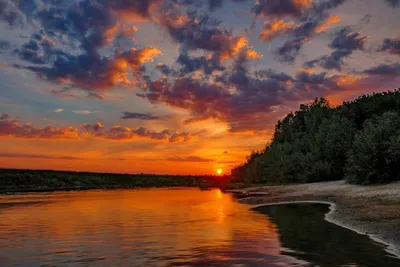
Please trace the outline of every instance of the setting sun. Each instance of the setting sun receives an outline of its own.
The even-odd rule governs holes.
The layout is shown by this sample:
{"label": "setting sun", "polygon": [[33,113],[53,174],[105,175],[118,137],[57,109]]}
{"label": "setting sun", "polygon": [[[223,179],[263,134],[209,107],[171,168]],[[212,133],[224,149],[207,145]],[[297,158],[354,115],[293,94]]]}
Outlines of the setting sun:
{"label": "setting sun", "polygon": [[217,174],[220,175],[224,172],[223,171],[222,169],[217,169]]}

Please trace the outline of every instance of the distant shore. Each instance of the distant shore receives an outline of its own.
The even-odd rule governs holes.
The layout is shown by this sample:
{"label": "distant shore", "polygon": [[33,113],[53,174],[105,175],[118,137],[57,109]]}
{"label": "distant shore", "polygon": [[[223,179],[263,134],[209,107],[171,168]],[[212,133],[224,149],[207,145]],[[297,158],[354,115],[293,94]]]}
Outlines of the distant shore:
{"label": "distant shore", "polygon": [[347,184],[343,181],[328,182],[294,185],[253,187],[237,190],[228,190],[236,195],[240,203],[256,206],[280,203],[285,202],[320,202],[331,204],[331,212],[327,214],[326,219],[331,222],[350,229],[362,234],[366,234],[376,241],[388,245],[388,250],[400,257],[400,182],[385,185],[373,186],[365,186],[351,185]]}
{"label": "distant shore", "polygon": [[68,191],[116,189],[148,188],[169,187],[198,187],[203,189],[215,187],[221,187],[226,179],[220,179],[221,177],[210,175],[166,175],[144,174],[127,174],[105,173],[76,172],[68,171],[38,170],[8,169],[0,169],[0,194],[14,193],[37,192]]}

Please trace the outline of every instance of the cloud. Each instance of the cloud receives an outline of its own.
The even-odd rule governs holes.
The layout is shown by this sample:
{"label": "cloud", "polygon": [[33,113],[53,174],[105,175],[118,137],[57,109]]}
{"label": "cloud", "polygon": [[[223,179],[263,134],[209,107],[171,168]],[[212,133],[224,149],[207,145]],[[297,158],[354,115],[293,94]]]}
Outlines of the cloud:
{"label": "cloud", "polygon": [[109,89],[117,85],[126,86],[131,86],[136,84],[137,80],[130,80],[128,77],[128,67],[132,70],[134,75],[139,74],[142,70],[142,64],[152,61],[154,57],[160,55],[161,51],[152,47],[141,49],[132,49],[119,54],[113,58],[103,57],[99,55],[92,55],[86,54],[77,56],[60,52],[55,55],[55,59],[51,66],[18,66],[16,67],[30,70],[37,74],[39,78],[54,83],[61,84],[65,84],[88,90],[102,90]]}
{"label": "cloud", "polygon": [[71,156],[56,156],[46,155],[28,154],[20,154],[4,153],[0,153],[0,157],[13,158],[21,158],[40,159],[52,159],[71,160],[84,160],[84,158],[75,157]]}
{"label": "cloud", "polygon": [[192,77],[162,78],[154,81],[148,80],[146,85],[142,87],[144,93],[137,93],[141,97],[147,99],[153,104],[163,103],[173,107],[188,110],[192,116],[186,121],[188,123],[211,118],[228,123],[230,131],[235,132],[266,130],[267,125],[273,124],[276,117],[275,111],[283,104],[296,103],[311,100],[318,96],[324,96],[345,90],[350,86],[356,84],[360,77],[345,74],[329,75],[325,72],[315,73],[308,70],[301,70],[293,77],[284,73],[278,73],[271,70],[260,70],[252,73],[247,70],[245,61],[238,60],[232,72],[225,72],[211,80],[208,75]]}
{"label": "cloud", "polygon": [[60,98],[67,99],[71,99],[80,98],[77,95],[71,92],[70,88],[66,87],[62,89],[52,89],[51,93],[52,92],[55,95],[59,96]]}
{"label": "cloud", "polygon": [[148,120],[158,120],[161,118],[158,116],[153,115],[150,113],[145,113],[127,112],[123,112],[123,117],[122,115],[121,119],[131,119]]}
{"label": "cloud", "polygon": [[400,38],[396,39],[386,38],[383,42],[379,49],[376,51],[380,52],[384,52],[383,51],[390,53],[389,54],[395,55],[399,55],[400,57]]}
{"label": "cloud", "polygon": [[70,126],[68,127],[57,128],[49,125],[45,127],[36,127],[30,124],[22,124],[15,120],[11,119],[9,115],[3,114],[0,118],[0,136],[12,136],[16,138],[31,139],[56,139],[75,140],[79,139],[78,129]]}
{"label": "cloud", "polygon": [[[218,8],[224,7],[223,6],[224,0],[208,0],[208,4],[209,8],[210,11],[214,11]],[[249,0],[229,0],[237,3],[251,1]],[[192,2],[196,2],[197,5],[199,1],[194,1]],[[186,2],[191,2],[190,0]]]}
{"label": "cloud", "polygon": [[129,21],[147,20],[150,19],[152,11],[156,9],[164,0],[143,0],[137,1],[133,0],[108,0],[108,5],[116,12],[125,19]]}
{"label": "cloud", "polygon": [[259,59],[262,55],[253,50],[249,45],[248,41],[245,36],[240,36],[234,37],[231,32],[220,27],[221,22],[205,14],[200,15],[195,12],[191,12],[185,15],[178,13],[168,14],[161,19],[161,25],[166,28],[173,40],[184,45],[185,49],[191,50],[200,49],[213,53],[212,57],[218,58],[220,60],[224,60],[232,58],[241,53],[245,54],[252,59]]}
{"label": "cloud", "polygon": [[325,19],[322,23],[317,26],[315,30],[316,33],[320,33],[325,31],[329,29],[332,25],[337,23],[341,21],[340,17],[336,16],[329,16],[329,17]]}
{"label": "cloud", "polygon": [[[224,71],[225,67],[221,65],[221,59],[215,56],[209,57],[204,56],[196,57],[190,57],[187,51],[183,50],[178,57],[176,62],[181,66],[179,73],[182,75],[190,73],[196,71],[200,70],[204,73],[211,74],[215,71]],[[173,74],[177,77],[177,72],[168,71],[168,74]],[[166,71],[163,72],[166,74]]]}
{"label": "cloud", "polygon": [[[285,41],[275,52],[279,61],[293,63],[294,62],[304,44],[308,42],[313,37],[327,30],[331,25],[340,21],[339,17],[329,15],[329,10],[333,9],[344,3],[346,0],[327,0],[313,3],[312,8],[305,9],[304,14],[299,18],[301,22],[292,27],[285,29],[284,32],[290,36],[289,40]],[[278,31],[279,35],[273,34],[270,38],[275,37],[280,35],[283,31]]]}
{"label": "cloud", "polygon": [[115,141],[127,141],[134,140],[138,138],[146,138],[158,141],[166,141],[170,143],[181,143],[196,140],[197,136],[184,132],[177,132],[167,129],[160,132],[152,131],[142,127],[137,129],[133,129],[116,125],[109,128],[107,128],[100,123],[90,124],[83,123],[79,128],[76,128],[71,126],[58,128],[50,125],[42,128],[34,126],[28,123],[26,124],[22,124],[17,120],[13,119],[7,114],[2,114],[0,117],[0,136],[12,136],[16,138],[28,139],[69,140],[83,140],[89,138],[97,138]]}
{"label": "cloud", "polygon": [[131,140],[140,137],[152,139],[152,140],[167,141],[170,143],[178,143],[192,141],[197,139],[197,136],[194,136],[189,133],[182,132],[182,133],[177,132],[167,129],[160,132],[154,132],[142,127],[135,129],[119,126],[117,125],[107,129],[100,123],[94,124],[82,124],[81,126],[84,130],[86,135],[92,136],[97,138],[101,138],[109,140],[119,141],[124,140]]}
{"label": "cloud", "polygon": [[335,32],[334,37],[329,46],[331,48],[334,50],[330,55],[326,55],[319,58],[315,60],[309,61],[304,64],[307,67],[311,68],[317,65],[329,70],[334,69],[340,71],[343,64],[344,64],[343,60],[351,55],[354,51],[359,50],[361,51],[364,50],[364,45],[368,37],[362,35],[357,32],[352,32],[352,29],[349,27],[344,27]]}
{"label": "cloud", "polygon": [[72,110],[73,113],[83,115],[87,115],[96,113],[100,112],[98,111],[82,110]]}
{"label": "cloud", "polygon": [[258,0],[252,10],[257,16],[261,16],[270,17],[268,16],[277,17],[300,17],[304,10],[311,6],[312,0]]}
{"label": "cloud", "polygon": [[389,5],[391,7],[395,8],[399,6],[400,6],[400,0],[385,0]]}
{"label": "cloud", "polygon": [[171,157],[166,159],[167,161],[184,162],[212,162],[215,160],[203,158],[196,156],[190,156],[184,157],[174,156],[176,157]]}
{"label": "cloud", "polygon": [[295,23],[292,21],[287,22],[283,20],[276,20],[276,19],[271,21],[267,21],[264,23],[264,27],[262,31],[259,35],[258,37],[264,41],[268,41],[273,39],[280,35],[288,32],[294,28]]}
{"label": "cloud", "polygon": [[373,75],[387,76],[391,76],[396,77],[400,75],[400,63],[395,63],[390,65],[388,64],[383,64],[364,70],[363,73]]}
{"label": "cloud", "polygon": [[0,20],[5,21],[10,26],[14,26],[18,23],[22,23],[22,18],[20,13],[18,9],[12,4],[9,1],[5,0],[0,0]]}
{"label": "cloud", "polygon": [[64,111],[64,109],[63,108],[59,108],[53,111],[56,113],[60,113]]}
{"label": "cloud", "polygon": [[10,48],[11,46],[11,45],[8,41],[4,40],[0,40],[0,50],[6,50]]}
{"label": "cloud", "polygon": [[[118,50],[106,55],[99,50],[109,47],[118,36],[127,37],[134,34],[133,28],[120,27],[118,14],[146,18],[150,16],[150,11],[159,1],[124,1],[120,0],[112,1],[97,1],[85,0],[72,3],[66,3],[48,2],[35,12],[29,12],[29,6],[19,7],[21,12],[28,18],[29,13],[41,29],[32,35],[30,40],[14,51],[23,61],[31,65],[20,64],[14,65],[16,68],[29,70],[37,74],[38,78],[57,84],[64,84],[91,91],[96,91],[109,89],[115,86],[131,86],[135,85],[144,69],[144,64],[151,61],[162,52],[158,49],[153,47],[141,48],[134,48],[124,51]],[[57,39],[60,44],[55,44]],[[53,36],[54,40],[48,37]]]}
{"label": "cloud", "polygon": [[95,92],[89,92],[86,98],[91,99],[104,100],[104,98],[102,94]]}

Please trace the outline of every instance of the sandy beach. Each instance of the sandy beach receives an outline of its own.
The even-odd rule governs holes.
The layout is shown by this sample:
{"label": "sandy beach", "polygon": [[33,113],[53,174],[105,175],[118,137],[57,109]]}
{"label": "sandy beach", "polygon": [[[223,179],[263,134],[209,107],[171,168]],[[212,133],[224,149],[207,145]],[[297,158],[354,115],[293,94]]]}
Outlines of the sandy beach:
{"label": "sandy beach", "polygon": [[238,197],[238,201],[245,204],[256,206],[286,202],[323,202],[331,205],[331,210],[326,216],[327,220],[360,233],[369,235],[374,240],[388,245],[388,250],[400,257],[400,182],[385,185],[373,186],[368,186],[350,185],[342,181],[330,182],[296,185],[274,186],[255,187],[238,190],[229,190]]}

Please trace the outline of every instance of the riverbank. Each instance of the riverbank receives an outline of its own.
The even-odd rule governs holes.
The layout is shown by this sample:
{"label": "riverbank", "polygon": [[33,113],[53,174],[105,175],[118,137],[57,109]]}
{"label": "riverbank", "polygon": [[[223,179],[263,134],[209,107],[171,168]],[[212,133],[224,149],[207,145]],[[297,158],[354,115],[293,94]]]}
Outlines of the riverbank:
{"label": "riverbank", "polygon": [[368,186],[350,185],[342,181],[329,182],[294,185],[253,187],[245,189],[235,190],[227,190],[238,196],[238,202],[255,206],[257,206],[284,202],[305,201],[325,202],[331,204],[331,212],[327,214],[326,219],[332,222],[355,231],[362,234],[366,234],[377,241],[388,245],[390,251],[400,256],[400,182],[385,185],[373,186]]}

